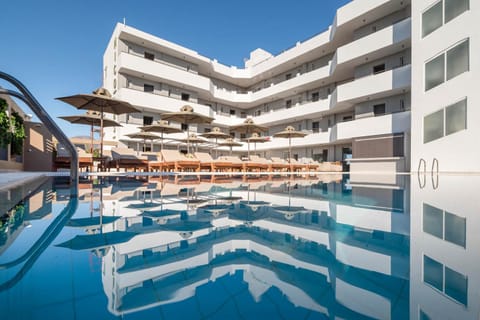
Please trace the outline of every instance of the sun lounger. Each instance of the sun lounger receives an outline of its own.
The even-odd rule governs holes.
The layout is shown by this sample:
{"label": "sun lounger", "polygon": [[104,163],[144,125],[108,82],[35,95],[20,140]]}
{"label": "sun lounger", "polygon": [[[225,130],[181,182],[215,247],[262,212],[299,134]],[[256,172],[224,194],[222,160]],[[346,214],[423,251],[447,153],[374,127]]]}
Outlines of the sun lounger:
{"label": "sun lounger", "polygon": [[271,157],[271,171],[287,171],[290,167],[289,163],[279,157]]}
{"label": "sun lounger", "polygon": [[[54,162],[54,171],[60,168],[70,168],[71,158],[70,154],[67,151],[62,145],[58,144],[57,147],[57,155]],[[91,171],[93,166],[93,155],[78,147],[77,148],[78,157],[79,163],[79,169],[85,168],[87,171]]]}
{"label": "sun lounger", "polygon": [[234,171],[234,170],[239,171],[245,171],[245,162],[244,162],[239,158],[235,156],[221,156],[223,157],[219,157],[218,160],[231,163],[231,170]]}
{"label": "sun lounger", "polygon": [[135,171],[140,168],[148,169],[148,162],[146,156],[138,156],[134,150],[129,148],[111,148],[112,159],[107,167],[111,168],[115,168],[118,172],[120,168],[124,168],[126,172],[128,169],[132,169]]}
{"label": "sun lounger", "polygon": [[194,154],[196,158],[200,161],[200,169],[206,169],[210,171],[210,172],[223,171],[231,171],[232,169],[232,162],[231,162],[224,160],[219,159],[215,160],[212,158],[210,154],[206,153],[199,152],[195,152]]}
{"label": "sun lounger", "polygon": [[264,158],[255,155],[251,155],[249,160],[247,162],[246,160],[246,165],[247,171],[253,170],[254,171],[267,171],[267,170],[271,171],[271,162]]}
{"label": "sun lounger", "polygon": [[315,171],[319,168],[320,164],[319,162],[315,161],[311,158],[307,157],[305,157],[301,159],[301,163],[305,164],[306,166],[307,171]]}
{"label": "sun lounger", "polygon": [[193,171],[197,172],[200,171],[200,161],[192,156],[190,157],[183,154],[176,150],[169,150],[165,149],[161,151],[163,162],[162,166],[163,170],[178,172],[181,171]]}
{"label": "sun lounger", "polygon": [[302,171],[306,169],[308,165],[300,163],[295,159],[294,158],[290,158],[288,162],[289,162],[290,166],[290,171],[293,172]]}

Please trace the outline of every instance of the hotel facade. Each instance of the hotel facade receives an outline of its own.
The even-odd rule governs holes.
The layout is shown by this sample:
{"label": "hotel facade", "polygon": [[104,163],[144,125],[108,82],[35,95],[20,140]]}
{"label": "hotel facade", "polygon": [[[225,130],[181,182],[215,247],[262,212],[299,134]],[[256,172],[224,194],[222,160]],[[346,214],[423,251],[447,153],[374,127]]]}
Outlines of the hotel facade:
{"label": "hotel facade", "polygon": [[[464,26],[473,24],[479,4],[468,0],[411,1],[389,0],[355,0],[338,9],[331,26],[326,30],[276,55],[257,48],[251,53],[243,68],[223,65],[194,51],[123,24],[117,24],[104,54],[103,84],[116,98],[128,101],[140,109],[141,113],[116,116],[124,127],[105,129],[105,138],[117,141],[129,147],[138,147],[138,142],[124,135],[138,131],[139,126],[155,123],[166,112],[175,112],[185,105],[191,105],[196,112],[215,118],[211,126],[189,124],[189,131],[201,134],[216,125],[239,140],[246,137],[228,130],[251,117],[255,123],[268,127],[265,136],[271,136],[289,126],[309,134],[304,138],[292,140],[292,153],[295,158],[309,157],[320,161],[343,161],[353,171],[413,171],[420,170],[463,171],[480,171],[480,164],[475,160],[478,150],[468,146],[478,134],[480,129],[474,122],[480,111],[469,108],[479,99],[474,87],[479,63],[469,59],[477,49],[478,30]],[[265,157],[278,156],[285,157],[288,153],[288,139],[272,138],[268,142],[256,145],[256,153]],[[233,149],[235,153],[247,154],[245,146]],[[159,151],[159,142],[152,145],[154,151]],[[167,142],[166,147],[177,148],[176,144]],[[168,135],[177,139],[185,135]],[[229,149],[221,149],[224,155]]]}

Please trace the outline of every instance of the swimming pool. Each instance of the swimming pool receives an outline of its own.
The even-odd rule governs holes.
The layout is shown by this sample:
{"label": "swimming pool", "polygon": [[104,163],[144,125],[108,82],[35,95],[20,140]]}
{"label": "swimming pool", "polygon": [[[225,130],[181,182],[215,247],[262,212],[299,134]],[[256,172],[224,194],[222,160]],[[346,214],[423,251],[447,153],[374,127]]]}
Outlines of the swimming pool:
{"label": "swimming pool", "polygon": [[[1,196],[9,214],[2,219],[0,239],[0,319],[108,319],[112,318],[159,319],[222,319],[251,318],[320,319],[331,318],[354,319],[397,319],[478,318],[479,285],[480,207],[476,198],[480,177],[422,176],[356,177],[339,175],[314,177],[265,177],[261,179],[231,179],[223,177],[217,181],[189,177],[165,178],[147,176],[90,178],[81,181],[77,197],[70,197],[70,189],[61,179],[46,178]],[[15,205],[5,199],[22,192],[30,196]]]}

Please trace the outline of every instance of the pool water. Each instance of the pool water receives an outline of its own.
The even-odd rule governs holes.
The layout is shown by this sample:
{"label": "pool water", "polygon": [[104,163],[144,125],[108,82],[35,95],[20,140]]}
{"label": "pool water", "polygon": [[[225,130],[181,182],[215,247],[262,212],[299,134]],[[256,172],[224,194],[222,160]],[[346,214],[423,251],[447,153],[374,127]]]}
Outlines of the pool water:
{"label": "pool water", "polygon": [[[257,319],[261,318],[300,319],[478,319],[480,312],[480,202],[476,200],[480,177],[434,176],[357,176],[327,175],[315,177],[264,177],[260,179],[214,179],[199,181],[191,177],[104,177],[81,181],[77,197],[71,197],[69,186],[59,179],[47,178],[0,195],[4,213],[0,227],[0,319]],[[17,193],[29,195],[20,202],[12,201]]]}

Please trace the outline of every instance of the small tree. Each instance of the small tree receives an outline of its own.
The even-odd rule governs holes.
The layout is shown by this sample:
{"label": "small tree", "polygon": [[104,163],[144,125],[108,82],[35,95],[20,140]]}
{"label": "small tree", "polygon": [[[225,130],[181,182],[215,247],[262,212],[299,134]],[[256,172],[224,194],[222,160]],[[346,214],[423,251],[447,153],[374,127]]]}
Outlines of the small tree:
{"label": "small tree", "polygon": [[24,119],[16,112],[12,112],[12,115],[10,117],[7,113],[8,104],[7,104],[6,100],[0,98],[0,147],[6,147],[9,143],[11,146],[11,154],[22,154],[23,148],[23,141],[25,138]]}

